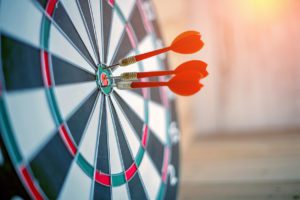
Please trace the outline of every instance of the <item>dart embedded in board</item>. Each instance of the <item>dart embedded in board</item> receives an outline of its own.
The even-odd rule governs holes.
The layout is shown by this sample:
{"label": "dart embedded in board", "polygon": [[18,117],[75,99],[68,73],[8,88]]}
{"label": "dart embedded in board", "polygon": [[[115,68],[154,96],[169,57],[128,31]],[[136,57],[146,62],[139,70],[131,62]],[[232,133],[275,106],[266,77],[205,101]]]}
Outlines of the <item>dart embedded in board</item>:
{"label": "dart embedded in board", "polygon": [[169,81],[163,82],[156,81],[154,82],[130,82],[132,81],[118,82],[116,83],[116,87],[119,89],[128,89],[147,88],[156,87],[167,86],[173,92],[179,95],[185,96],[189,96],[194,94],[199,91],[203,86],[200,82],[201,77],[202,79],[202,74],[198,73],[195,73],[195,71],[186,71],[173,76]]}
{"label": "dart embedded in board", "polygon": [[[117,76],[111,76],[110,79],[119,80],[113,85],[116,87],[123,90],[128,89],[146,88],[159,87],[167,86],[171,91],[179,95],[185,96],[189,96],[194,94],[198,92],[203,86],[199,81],[204,78],[208,75],[207,69],[207,64],[200,60],[191,60],[180,65],[174,70],[155,71],[145,72],[125,72]],[[199,32],[195,31],[186,31],[177,36],[173,41],[170,46],[145,53],[121,59],[118,63],[105,68],[111,68],[119,66],[124,67],[129,66],[129,65],[160,54],[171,50],[177,53],[186,54],[190,54],[198,52],[204,45]],[[172,76],[168,81],[150,81],[152,82],[139,81],[139,79],[152,77],[156,77],[159,76]]]}
{"label": "dart embedded in board", "polygon": [[147,72],[125,72],[120,75],[121,76],[110,77],[114,79],[119,79],[123,81],[128,81],[139,80],[137,79],[152,77],[159,76],[176,75],[185,72],[189,71],[201,74],[203,78],[207,76],[208,74],[207,69],[206,71],[207,66],[208,65],[204,62],[200,60],[193,60],[184,63],[180,65],[174,70],[155,71]]}
{"label": "dart embedded in board", "polygon": [[112,68],[118,66],[124,67],[154,56],[164,53],[168,51],[172,51],[181,54],[190,54],[195,53],[201,49],[204,45],[203,41],[201,39],[201,34],[197,31],[187,31],[178,35],[173,41],[170,46],[159,49],[149,52],[125,58],[119,60],[119,62],[110,66],[105,67],[108,68]]}
{"label": "dart embedded in board", "polygon": [[[194,94],[200,90],[203,85],[199,81],[204,78],[208,75],[206,68],[207,64],[199,60],[194,60],[183,63],[174,70],[159,71],[147,72],[130,72],[121,74],[121,76],[117,77],[112,77],[116,79],[121,79],[122,81],[116,83],[116,87],[119,89],[132,89],[150,87],[156,87],[167,86],[170,90],[179,95],[185,96],[189,96]],[[159,76],[165,76],[168,75],[174,75],[169,81],[165,82],[138,82],[132,80],[138,80],[142,78],[154,77]]]}

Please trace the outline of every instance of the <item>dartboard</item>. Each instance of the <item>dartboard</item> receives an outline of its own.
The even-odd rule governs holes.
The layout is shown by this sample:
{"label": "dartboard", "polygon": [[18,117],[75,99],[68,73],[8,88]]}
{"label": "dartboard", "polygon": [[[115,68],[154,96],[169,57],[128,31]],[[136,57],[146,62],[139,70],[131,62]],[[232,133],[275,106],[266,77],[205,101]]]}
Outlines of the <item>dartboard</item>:
{"label": "dartboard", "polygon": [[163,44],[151,1],[141,0],[1,0],[0,5],[1,56],[0,63],[1,158],[1,196],[7,198],[16,197],[40,199],[175,199],[178,185],[179,130],[177,124],[174,97],[164,88],[121,90],[114,87],[115,83],[113,77],[124,72],[160,70],[169,67],[166,56],[154,57],[124,68],[119,67],[111,68],[105,67],[116,63],[122,58],[160,48]]}

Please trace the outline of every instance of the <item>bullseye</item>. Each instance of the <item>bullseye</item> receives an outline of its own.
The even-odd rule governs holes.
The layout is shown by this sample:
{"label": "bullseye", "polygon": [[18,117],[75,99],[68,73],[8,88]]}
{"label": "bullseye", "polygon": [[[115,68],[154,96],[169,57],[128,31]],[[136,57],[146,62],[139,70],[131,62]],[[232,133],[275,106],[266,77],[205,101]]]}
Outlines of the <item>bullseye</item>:
{"label": "bullseye", "polygon": [[108,86],[109,83],[107,75],[104,73],[102,73],[100,78],[102,86]]}
{"label": "bullseye", "polygon": [[113,79],[109,78],[111,77],[111,70],[109,69],[104,69],[105,65],[100,65],[102,64],[98,65],[98,69],[96,73],[96,83],[98,87],[105,95],[109,95],[112,91],[113,90],[113,86],[112,86],[114,82]]}

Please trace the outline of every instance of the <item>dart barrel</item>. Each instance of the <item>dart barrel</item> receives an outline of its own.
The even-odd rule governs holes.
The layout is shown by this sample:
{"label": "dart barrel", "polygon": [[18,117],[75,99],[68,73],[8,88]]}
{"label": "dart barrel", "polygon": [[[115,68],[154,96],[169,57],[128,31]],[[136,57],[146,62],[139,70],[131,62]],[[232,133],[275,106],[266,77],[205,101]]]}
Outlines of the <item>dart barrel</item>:
{"label": "dart barrel", "polygon": [[116,87],[119,89],[123,90],[132,89],[131,84],[133,83],[131,82],[118,82],[117,84],[116,82]]}
{"label": "dart barrel", "polygon": [[137,80],[138,80],[137,73],[135,72],[125,72],[127,73],[122,73],[121,76],[122,80],[126,81]]}
{"label": "dart barrel", "polygon": [[119,66],[129,66],[127,65],[133,64],[137,62],[135,56],[130,56],[132,57],[129,57],[119,60]]}

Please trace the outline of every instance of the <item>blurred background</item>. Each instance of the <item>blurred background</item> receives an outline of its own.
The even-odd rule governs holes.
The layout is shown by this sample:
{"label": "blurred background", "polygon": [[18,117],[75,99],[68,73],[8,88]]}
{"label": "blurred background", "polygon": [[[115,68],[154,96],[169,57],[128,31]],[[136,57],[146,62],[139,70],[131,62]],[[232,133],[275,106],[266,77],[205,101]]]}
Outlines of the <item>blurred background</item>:
{"label": "blurred background", "polygon": [[200,31],[205,45],[201,51],[194,55],[183,55],[169,54],[170,63],[173,68],[186,61],[192,59],[199,59],[208,63],[208,70],[210,74],[203,82],[205,86],[200,93],[192,97],[178,97],[178,111],[180,115],[182,140],[181,167],[181,178],[180,199],[202,199],[206,200],[243,199],[300,199],[300,1],[296,0],[161,0],[154,0],[163,34],[167,44],[171,43],[174,37],[183,31],[194,29]]}

